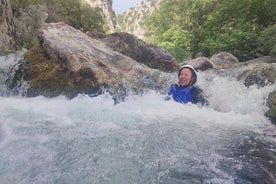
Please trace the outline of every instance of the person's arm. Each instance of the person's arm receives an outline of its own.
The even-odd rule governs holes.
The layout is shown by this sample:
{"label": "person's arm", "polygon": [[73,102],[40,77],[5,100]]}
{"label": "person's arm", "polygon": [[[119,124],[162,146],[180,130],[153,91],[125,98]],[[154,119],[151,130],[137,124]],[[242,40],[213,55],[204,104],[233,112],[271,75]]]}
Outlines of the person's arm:
{"label": "person's arm", "polygon": [[168,93],[164,98],[164,100],[168,101],[169,100],[170,100],[173,93],[174,93],[175,89],[176,85],[175,87],[176,84],[175,84],[171,85],[171,86],[168,91]]}
{"label": "person's arm", "polygon": [[208,105],[209,103],[205,97],[204,98],[203,90],[197,87],[193,87],[191,91],[192,96],[193,100],[194,103],[196,104],[200,103],[198,104],[204,105]]}

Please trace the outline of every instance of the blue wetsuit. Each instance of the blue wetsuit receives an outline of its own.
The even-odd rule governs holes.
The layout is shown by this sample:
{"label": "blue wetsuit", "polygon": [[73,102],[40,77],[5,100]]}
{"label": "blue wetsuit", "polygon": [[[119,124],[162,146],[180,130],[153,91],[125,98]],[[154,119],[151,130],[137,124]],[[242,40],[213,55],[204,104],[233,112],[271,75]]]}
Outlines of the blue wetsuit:
{"label": "blue wetsuit", "polygon": [[195,104],[199,103],[203,105],[207,105],[208,104],[207,100],[203,97],[202,91],[203,90],[197,87],[193,86],[182,87],[176,84],[175,84],[171,86],[168,92],[168,95],[173,97],[172,98],[177,102],[182,103],[186,103],[190,102]]}

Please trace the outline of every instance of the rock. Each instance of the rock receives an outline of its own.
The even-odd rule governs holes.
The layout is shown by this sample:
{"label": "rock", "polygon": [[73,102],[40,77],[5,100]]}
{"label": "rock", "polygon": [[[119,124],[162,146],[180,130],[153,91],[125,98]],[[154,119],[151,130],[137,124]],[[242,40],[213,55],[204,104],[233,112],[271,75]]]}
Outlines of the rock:
{"label": "rock", "polygon": [[236,76],[238,80],[244,80],[244,84],[248,87],[255,84],[259,87],[263,87],[270,84],[274,84],[275,83],[276,75],[276,65],[273,63],[276,63],[276,57],[269,56],[265,56],[263,57],[262,57],[247,61],[248,62],[241,63],[239,67],[247,66],[240,75]]}
{"label": "rock", "polygon": [[10,2],[10,0],[1,0],[0,9],[0,52],[4,51],[15,50],[16,48],[15,42],[16,38],[16,31],[15,26],[13,20],[13,16],[11,7]]}
{"label": "rock", "polygon": [[276,91],[274,91],[270,93],[267,100],[267,105],[269,108],[269,109],[266,113],[265,115],[270,119],[272,123],[276,125]]}
{"label": "rock", "polygon": [[186,61],[185,60],[185,64],[187,64],[193,66],[195,69],[203,71],[205,70],[212,69],[213,67],[213,65],[211,64],[209,59],[205,57],[197,57],[197,58]]}
{"label": "rock", "polygon": [[59,62],[59,66],[58,70],[60,76],[67,76],[64,78],[67,86],[74,86],[80,89],[75,91],[73,95],[79,93],[86,93],[100,88],[101,87],[106,85],[113,88],[119,82],[125,82],[139,80],[139,78],[148,75],[152,70],[145,65],[137,62],[129,57],[125,56],[118,52],[114,51],[104,43],[98,40],[91,38],[82,32],[71,27],[66,24],[61,22],[62,23],[56,23],[44,24],[39,31],[38,36],[46,52],[50,58],[53,58]]}
{"label": "rock", "polygon": [[150,68],[159,69],[165,71],[174,71],[178,69],[175,59],[166,51],[165,50],[152,45],[148,44],[142,40],[128,33],[113,33],[108,35],[104,35],[100,33],[96,33],[88,32],[87,35],[88,35],[92,38],[97,39],[105,43],[114,50],[123,54],[130,57],[138,62],[143,63],[150,67]]}
{"label": "rock", "polygon": [[246,64],[261,63],[276,63],[276,56],[264,56],[262,57],[250,60],[244,63],[246,63]]}
{"label": "rock", "polygon": [[238,80],[244,80],[244,85],[248,87],[252,85],[256,85],[259,87],[263,87],[270,84],[274,84],[275,83],[276,75],[276,65],[274,66],[270,64],[266,64],[266,63],[261,62],[259,63],[252,63],[248,66],[252,66],[250,67],[243,67],[245,68],[237,77]]}
{"label": "rock", "polygon": [[229,68],[233,66],[233,64],[235,64],[239,63],[239,60],[234,56],[230,53],[226,52],[220,52],[216,54],[215,54],[210,58],[210,62],[213,64],[214,68],[225,69]]}

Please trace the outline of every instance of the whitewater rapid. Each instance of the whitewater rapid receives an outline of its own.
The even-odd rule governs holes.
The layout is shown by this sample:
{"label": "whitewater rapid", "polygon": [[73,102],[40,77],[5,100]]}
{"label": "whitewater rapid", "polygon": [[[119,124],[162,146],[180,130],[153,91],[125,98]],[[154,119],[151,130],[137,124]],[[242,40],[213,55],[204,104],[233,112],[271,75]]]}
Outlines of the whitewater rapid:
{"label": "whitewater rapid", "polygon": [[[28,86],[22,79],[18,81],[13,79],[20,79],[20,70],[24,52],[19,52],[6,56],[0,56],[0,184],[7,184],[135,184],[271,184],[276,183],[276,128],[264,115],[267,110],[266,101],[268,94],[276,89],[276,85],[266,86],[261,88],[256,86],[246,87],[242,82],[228,76],[223,76],[208,72],[199,72],[197,84],[203,89],[209,102],[209,106],[200,106],[192,104],[181,104],[171,101],[164,101],[165,93],[145,89],[143,93],[138,95],[128,91],[128,95],[124,100],[114,105],[113,97],[108,93],[93,97],[81,94],[72,99],[61,96],[53,98],[48,98],[41,96],[29,98],[24,97]],[[164,74],[164,81],[168,81],[167,88],[177,80],[176,73]],[[150,85],[155,80],[145,79],[144,83]]]}
{"label": "whitewater rapid", "polygon": [[192,104],[183,105],[172,101],[163,101],[164,95],[154,91],[148,91],[141,95],[130,95],[122,102],[115,105],[111,96],[107,93],[92,98],[81,94],[72,99],[61,96],[54,98],[46,98],[41,96],[32,98],[16,97],[0,97],[0,183],[19,183],[23,184],[38,183],[84,183],[101,184],[110,183],[114,184],[171,183],[207,183],[212,184],[257,183],[266,182],[272,184],[275,180],[276,137],[275,127],[264,115],[267,109],[265,102],[268,93],[275,90],[275,86],[268,86],[264,88],[252,87],[248,89],[241,83],[231,79],[217,76],[206,76],[200,73],[198,83],[206,92],[210,105],[202,107]]}

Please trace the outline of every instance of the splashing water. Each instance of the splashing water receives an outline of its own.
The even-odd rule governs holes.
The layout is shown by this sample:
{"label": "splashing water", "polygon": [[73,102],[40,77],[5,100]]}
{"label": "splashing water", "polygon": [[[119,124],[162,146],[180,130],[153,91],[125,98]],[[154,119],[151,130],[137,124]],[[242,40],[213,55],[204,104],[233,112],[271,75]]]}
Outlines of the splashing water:
{"label": "splashing water", "polygon": [[270,181],[270,175],[275,175],[275,147],[275,129],[263,115],[259,108],[254,112],[245,110],[241,113],[230,110],[226,112],[219,112],[210,107],[199,107],[195,105],[184,105],[173,102],[162,101],[162,96],[153,92],[140,96],[129,96],[126,102],[113,106],[112,97],[106,94],[93,98],[81,95],[71,100],[61,97],[50,99],[42,97],[31,98],[1,97],[0,140],[0,183],[179,183],[244,183],[255,183],[255,181]]}
{"label": "splashing water", "polygon": [[245,183],[249,184],[262,183],[275,183],[276,171],[276,137],[275,126],[263,115],[266,111],[265,100],[269,92],[275,90],[275,86],[269,86],[259,89],[253,86],[249,89],[239,82],[226,77],[208,76],[204,73],[199,73],[198,85],[204,89],[210,103],[209,107],[201,107],[191,104],[182,105],[172,101],[163,101],[163,95],[151,90],[142,95],[129,95],[124,102],[114,105],[112,98],[108,93],[92,98],[86,95],[80,95],[73,99],[68,99],[62,96],[54,98],[37,97],[31,98],[25,98],[14,96],[0,96],[0,183],[10,183],[33,184],[43,183],[118,184],[172,184],[185,183],[226,184]]}
{"label": "splashing water", "polygon": [[7,96],[14,95],[23,96],[28,86],[24,80],[23,82],[23,74],[22,69],[23,71],[22,64],[23,56],[25,52],[23,50],[22,52],[18,52],[10,54],[6,56],[0,56],[0,96]]}

